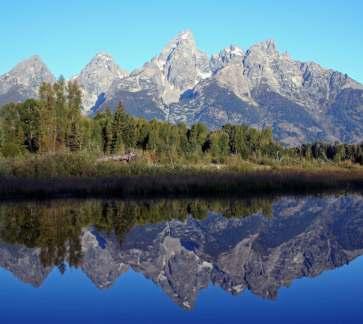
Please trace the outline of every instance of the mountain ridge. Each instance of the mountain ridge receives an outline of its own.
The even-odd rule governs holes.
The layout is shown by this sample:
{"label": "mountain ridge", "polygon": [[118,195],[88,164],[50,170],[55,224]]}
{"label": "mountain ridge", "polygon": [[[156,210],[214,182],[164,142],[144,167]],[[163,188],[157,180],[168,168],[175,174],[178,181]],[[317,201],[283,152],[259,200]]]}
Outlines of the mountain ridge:
{"label": "mountain ridge", "polygon": [[[108,53],[98,53],[73,80],[77,80],[82,87],[84,96],[83,103],[86,114],[94,115],[108,106],[113,110],[121,101],[130,114],[150,119],[155,118],[172,122],[185,122],[189,124],[204,122],[211,129],[217,128],[227,123],[238,124],[242,123],[259,128],[272,127],[275,138],[288,145],[295,145],[316,140],[354,142],[363,141],[363,98],[363,85],[343,73],[322,67],[314,62],[301,62],[293,59],[286,53],[280,53],[274,41],[268,40],[255,44],[245,51],[236,45],[230,45],[211,57],[197,48],[197,44],[191,31],[187,29],[176,36],[154,57],[140,68],[128,73],[117,64]],[[0,77],[0,104],[15,99],[23,100],[31,96],[36,96],[35,89],[39,83],[34,82],[28,91],[23,90],[30,86],[27,82],[13,82],[13,89],[6,78],[14,69]],[[39,76],[40,81],[55,79],[48,70],[40,69]],[[18,64],[26,66],[28,70],[32,70],[32,59]]]}

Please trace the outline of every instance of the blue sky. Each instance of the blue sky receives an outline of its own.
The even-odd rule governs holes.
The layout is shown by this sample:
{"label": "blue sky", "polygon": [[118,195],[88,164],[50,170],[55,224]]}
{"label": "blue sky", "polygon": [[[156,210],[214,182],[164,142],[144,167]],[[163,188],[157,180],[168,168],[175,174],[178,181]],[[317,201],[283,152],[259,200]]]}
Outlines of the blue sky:
{"label": "blue sky", "polygon": [[140,66],[159,52],[170,39],[181,30],[192,29],[200,49],[212,54],[231,44],[236,44],[245,49],[257,42],[271,38],[276,41],[279,50],[289,52],[292,57],[304,61],[313,60],[324,66],[336,69],[346,73],[363,83],[363,1],[359,0],[300,1],[274,0],[249,1],[237,0],[188,0],[178,1],[156,0],[80,0],[76,1],[14,0],[8,1],[4,0],[1,4],[0,27],[0,74],[4,73],[21,60],[34,54],[40,55],[55,75],[63,74],[67,77],[77,73],[97,52],[103,51],[110,52],[121,66],[129,70]]}

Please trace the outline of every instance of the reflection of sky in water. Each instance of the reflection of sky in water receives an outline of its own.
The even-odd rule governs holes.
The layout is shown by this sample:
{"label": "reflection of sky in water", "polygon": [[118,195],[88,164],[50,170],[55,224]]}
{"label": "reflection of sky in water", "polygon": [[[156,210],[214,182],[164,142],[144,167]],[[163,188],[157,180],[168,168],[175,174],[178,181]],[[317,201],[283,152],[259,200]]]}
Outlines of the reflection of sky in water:
{"label": "reflection of sky in water", "polygon": [[139,274],[130,271],[119,279],[111,289],[98,290],[82,272],[75,270],[67,271],[62,277],[58,271],[53,271],[42,287],[37,289],[23,284],[6,271],[0,270],[0,305],[1,323],[107,323],[199,323],[203,321],[222,324],[232,321],[258,323],[362,323],[363,313],[361,307],[363,303],[363,258],[359,258],[348,265],[325,273],[314,279],[306,278],[295,281],[290,288],[280,288],[279,297],[275,301],[265,300],[246,292],[238,296],[233,296],[213,285],[201,291],[195,308],[191,311],[186,311],[174,303],[154,284]]}
{"label": "reflection of sky in water", "polygon": [[[359,257],[363,252],[363,197],[349,196],[318,198],[284,198],[275,200],[272,205],[272,216],[264,217],[252,206],[248,205],[254,216],[228,219],[214,213],[198,220],[189,218],[176,221],[162,221],[152,225],[126,226],[128,234],[122,236],[121,249],[114,236],[102,232],[92,226],[83,230],[81,243],[84,256],[79,269],[68,268],[62,276],[56,268],[47,276],[49,269],[42,267],[36,249],[5,243],[0,245],[0,264],[11,271],[0,269],[0,323],[101,323],[217,323],[240,322],[265,323],[363,323],[363,317],[363,257]],[[242,287],[247,286],[240,295],[234,296],[225,290]],[[41,285],[37,288],[23,282],[19,278]],[[258,295],[274,297],[274,290],[278,296],[271,301]],[[97,217],[99,211],[96,204],[93,209]],[[184,302],[184,307],[193,306],[189,311],[182,308]],[[280,288],[290,282],[289,288]],[[249,262],[239,262],[245,259]]]}

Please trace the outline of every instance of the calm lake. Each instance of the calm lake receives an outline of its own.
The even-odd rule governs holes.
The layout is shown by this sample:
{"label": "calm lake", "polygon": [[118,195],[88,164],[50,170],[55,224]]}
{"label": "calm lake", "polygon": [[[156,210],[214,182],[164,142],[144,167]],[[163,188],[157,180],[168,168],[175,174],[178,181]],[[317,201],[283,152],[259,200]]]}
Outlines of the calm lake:
{"label": "calm lake", "polygon": [[356,194],[340,195],[261,198],[236,201],[222,200],[170,200],[136,201],[66,200],[34,202],[4,202],[0,204],[0,323],[199,323],[203,322],[214,323],[363,323],[363,214],[363,196]]}

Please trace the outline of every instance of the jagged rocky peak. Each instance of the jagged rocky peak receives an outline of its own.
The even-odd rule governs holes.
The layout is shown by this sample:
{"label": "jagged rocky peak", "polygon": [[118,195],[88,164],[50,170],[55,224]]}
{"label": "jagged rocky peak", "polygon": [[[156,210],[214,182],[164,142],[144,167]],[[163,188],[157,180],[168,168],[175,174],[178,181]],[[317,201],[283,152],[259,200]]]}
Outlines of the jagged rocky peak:
{"label": "jagged rocky peak", "polygon": [[194,37],[191,31],[187,30],[180,33],[173,39],[168,44],[154,61],[162,71],[167,81],[173,86],[183,91],[193,87],[201,80],[210,76],[211,74],[209,63],[209,59],[207,54],[197,49]]}
{"label": "jagged rocky peak", "polygon": [[255,50],[257,49],[267,54],[273,55],[274,54],[278,53],[277,47],[275,41],[272,39],[267,39],[267,40],[260,42],[251,47],[251,50]]}
{"label": "jagged rocky peak", "polygon": [[275,41],[271,40],[268,40],[261,42],[254,45],[250,47],[247,51],[245,56],[244,61],[245,66],[249,66],[254,64],[265,65],[273,60],[277,58],[279,58],[280,54],[276,46]]}
{"label": "jagged rocky peak", "polygon": [[108,95],[108,99],[112,99],[117,93],[127,91],[135,93],[142,91],[152,93],[154,100],[160,103],[162,110],[164,105],[178,102],[182,93],[191,89],[202,80],[211,76],[211,72],[208,55],[197,48],[195,40],[191,31],[187,30],[180,33],[166,45],[159,55],[153,58],[140,69],[136,70],[130,74],[130,76],[120,81],[116,81],[112,86]]}
{"label": "jagged rocky peak", "polygon": [[74,79],[79,83],[83,90],[83,106],[85,111],[88,112],[96,103],[100,95],[103,95],[110,87],[113,81],[117,79],[121,79],[127,76],[129,74],[117,64],[112,57],[112,56],[106,53],[98,53]]}
{"label": "jagged rocky peak", "polygon": [[311,62],[305,62],[301,64],[300,68],[303,75],[305,85],[311,85],[314,83],[322,82],[323,78],[324,80],[329,83],[328,86],[333,87],[344,87],[342,88],[349,87],[355,89],[363,89],[363,85],[354,80],[347,75],[340,72],[329,69],[325,69],[320,65],[314,62],[310,61]]}
{"label": "jagged rocky peak", "polygon": [[110,54],[103,52],[96,54],[81,72],[79,77],[90,76],[90,73],[94,75],[100,72],[100,71],[103,72],[118,76],[119,77],[123,77],[127,75],[128,74],[124,69],[120,68],[118,64],[114,61],[113,57]]}
{"label": "jagged rocky peak", "polygon": [[[47,82],[51,83],[55,81],[54,77],[40,57],[37,55],[35,55],[19,63],[11,70],[0,77],[0,95],[6,94],[9,90],[10,91],[16,92],[17,90],[21,91],[24,96],[32,97],[36,97],[38,93],[38,88],[43,82]],[[20,100],[24,99],[21,96]]]}
{"label": "jagged rocky peak", "polygon": [[225,48],[218,53],[219,54],[214,54],[211,58],[210,63],[212,71],[215,72],[227,65],[232,63],[233,64],[242,64],[243,62],[244,55],[245,55],[243,50],[239,47],[235,45],[229,45],[231,46]]}
{"label": "jagged rocky peak", "polygon": [[255,88],[263,85],[267,86],[280,94],[287,94],[291,95],[296,92],[296,90],[302,86],[303,80],[300,68],[300,63],[293,60],[285,53],[281,54],[278,50],[274,41],[272,40],[267,40],[254,45],[247,51],[243,61],[245,70],[245,76],[249,79],[251,88]]}
{"label": "jagged rocky peak", "polygon": [[193,35],[191,31],[187,30],[181,32],[170,41],[168,43],[163,49],[159,55],[155,59],[155,61],[160,64],[160,68],[163,70],[168,60],[172,59],[175,53],[181,51],[191,52],[196,51],[196,43]]}

